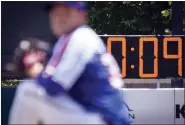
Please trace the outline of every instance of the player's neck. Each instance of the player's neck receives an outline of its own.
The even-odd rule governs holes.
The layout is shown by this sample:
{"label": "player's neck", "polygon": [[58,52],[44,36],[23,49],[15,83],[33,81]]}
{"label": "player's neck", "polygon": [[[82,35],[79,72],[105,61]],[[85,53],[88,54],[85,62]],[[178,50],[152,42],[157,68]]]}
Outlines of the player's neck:
{"label": "player's neck", "polygon": [[70,34],[80,27],[84,26],[88,23],[84,22],[82,23],[80,23],[72,28],[70,29],[72,30],[70,30],[61,36],[65,36]]}

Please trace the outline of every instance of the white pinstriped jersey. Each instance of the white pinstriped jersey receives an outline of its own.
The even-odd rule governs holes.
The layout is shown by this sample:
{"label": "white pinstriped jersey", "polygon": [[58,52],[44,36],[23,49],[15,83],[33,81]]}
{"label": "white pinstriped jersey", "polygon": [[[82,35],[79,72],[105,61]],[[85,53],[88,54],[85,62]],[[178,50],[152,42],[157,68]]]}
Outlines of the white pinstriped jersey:
{"label": "white pinstriped jersey", "polygon": [[[67,35],[62,36],[57,42],[54,48],[52,56],[43,74],[47,74],[48,78],[44,75],[39,76],[40,83],[50,94],[66,90],[74,99],[85,107],[89,111],[102,113],[105,117],[109,119],[115,123],[130,123],[128,116],[128,111],[127,107],[123,104],[123,100],[119,90],[114,88],[115,86],[120,87],[124,84],[120,76],[120,71],[116,62],[112,55],[108,54],[105,45],[101,39],[92,29],[85,25],[79,27],[71,33]],[[49,81],[44,79],[49,78]]]}

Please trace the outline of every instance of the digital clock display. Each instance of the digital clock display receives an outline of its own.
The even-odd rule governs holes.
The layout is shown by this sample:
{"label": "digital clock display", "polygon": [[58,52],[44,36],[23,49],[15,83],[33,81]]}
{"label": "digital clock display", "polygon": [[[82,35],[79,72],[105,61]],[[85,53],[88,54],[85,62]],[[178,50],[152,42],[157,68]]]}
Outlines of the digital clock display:
{"label": "digital clock display", "polygon": [[158,78],[179,77],[184,77],[184,71],[183,73],[184,65],[184,36],[113,36],[107,35],[109,36],[101,36],[101,37],[107,46],[107,48],[108,52],[112,54],[114,56],[118,63],[121,69],[121,74],[122,78]]}

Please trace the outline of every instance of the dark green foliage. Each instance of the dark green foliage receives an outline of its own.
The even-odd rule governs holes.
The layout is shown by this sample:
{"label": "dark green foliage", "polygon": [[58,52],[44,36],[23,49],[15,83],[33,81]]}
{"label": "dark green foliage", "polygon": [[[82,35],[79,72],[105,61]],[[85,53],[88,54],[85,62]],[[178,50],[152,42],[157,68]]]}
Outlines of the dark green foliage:
{"label": "dark green foliage", "polygon": [[89,2],[89,22],[90,26],[94,28],[98,34],[125,35],[130,35],[134,34],[143,35],[160,34],[163,35],[167,34],[171,34],[171,29],[172,23],[171,25],[172,10],[171,3],[173,2],[162,1],[164,2],[156,2],[150,1],[152,2],[140,1],[134,2],[120,1],[114,2],[116,1],[108,1],[98,2],[94,1],[96,2]]}
{"label": "dark green foliage", "polygon": [[10,86],[14,86],[19,85],[17,84],[21,81],[17,80],[9,80],[5,81],[1,81],[1,86],[6,87]]}

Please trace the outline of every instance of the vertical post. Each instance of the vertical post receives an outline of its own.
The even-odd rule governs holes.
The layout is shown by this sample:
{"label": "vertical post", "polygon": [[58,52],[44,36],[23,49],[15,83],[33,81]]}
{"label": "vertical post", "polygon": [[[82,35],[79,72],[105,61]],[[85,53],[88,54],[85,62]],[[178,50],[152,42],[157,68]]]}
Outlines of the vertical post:
{"label": "vertical post", "polygon": [[[172,4],[172,35],[184,35],[183,30],[183,18],[185,17],[185,13],[183,9],[184,9],[185,5],[184,2],[180,1],[173,1]],[[172,80],[172,87],[174,87],[179,86],[179,84],[184,84],[180,82],[184,81],[183,80],[183,78],[179,78],[178,80],[174,79],[176,80]],[[177,81],[180,80],[179,82],[181,83],[178,83]],[[182,85],[180,85],[180,87],[182,87]],[[184,74],[185,72],[185,71],[183,72]]]}
{"label": "vertical post", "polygon": [[160,88],[160,82],[158,77],[157,82],[157,88]]}
{"label": "vertical post", "polygon": [[180,1],[173,1],[172,4],[172,34],[175,35],[184,35],[183,32],[183,18],[184,14],[183,10],[184,6],[184,3]]}

